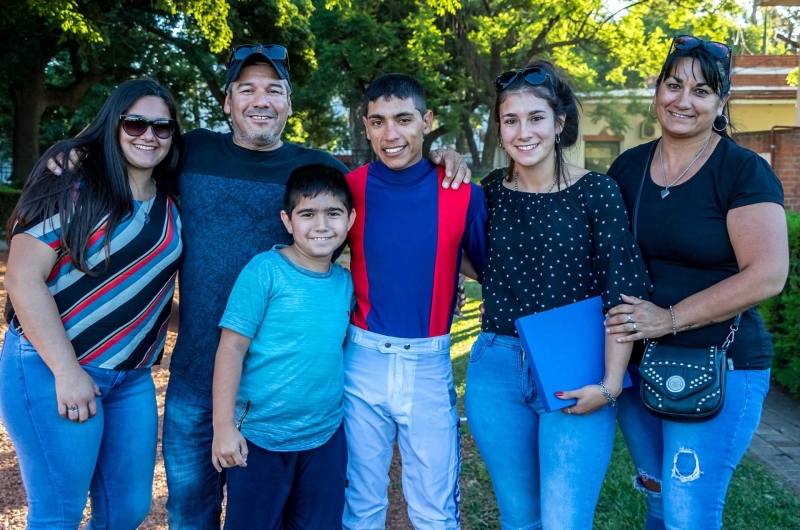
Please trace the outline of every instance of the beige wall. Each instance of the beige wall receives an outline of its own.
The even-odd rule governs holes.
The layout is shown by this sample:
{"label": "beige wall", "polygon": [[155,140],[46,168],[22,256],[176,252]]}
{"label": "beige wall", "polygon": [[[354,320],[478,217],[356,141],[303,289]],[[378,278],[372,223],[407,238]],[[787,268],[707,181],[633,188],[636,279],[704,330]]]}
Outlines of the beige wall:
{"label": "beige wall", "polygon": [[741,132],[749,132],[769,130],[775,125],[788,126],[793,126],[795,121],[795,101],[771,100],[758,101],[742,100],[731,102],[731,113],[735,127]]}

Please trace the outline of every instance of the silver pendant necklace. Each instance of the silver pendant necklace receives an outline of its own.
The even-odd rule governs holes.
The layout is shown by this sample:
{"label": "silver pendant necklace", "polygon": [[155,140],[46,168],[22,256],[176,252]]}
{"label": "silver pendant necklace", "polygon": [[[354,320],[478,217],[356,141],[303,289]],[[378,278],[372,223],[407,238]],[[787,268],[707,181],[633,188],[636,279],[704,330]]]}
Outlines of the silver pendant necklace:
{"label": "silver pendant necklace", "polygon": [[[514,191],[518,193],[518,171],[515,171],[514,176]],[[545,193],[550,193],[553,189],[555,186],[557,181],[555,177],[554,176],[553,182]]]}
{"label": "silver pendant necklace", "polygon": [[[144,223],[147,224],[150,222],[150,214],[157,195],[157,185],[151,177],[150,181],[156,189],[153,197],[149,200],[145,201],[141,201],[140,210],[143,211],[144,217]],[[145,212],[144,207],[145,203],[148,205],[148,209]],[[138,185],[137,190],[138,192]]]}
{"label": "silver pendant necklace", "polygon": [[150,201],[146,201],[142,204],[141,209],[144,210],[144,205],[146,202],[149,206],[148,205],[148,210],[144,212],[144,223],[147,224],[150,222],[150,212],[152,209],[153,204],[155,200],[154,196]]}
{"label": "silver pendant necklace", "polygon": [[711,134],[701,151],[697,154],[688,166],[683,171],[672,183],[668,184],[665,169],[663,158],[663,138],[659,145],[659,153],[660,165],[665,189],[661,191],[661,198],[664,199],[670,194],[669,188],[678,183],[695,163],[703,154],[710,143],[711,137]]}

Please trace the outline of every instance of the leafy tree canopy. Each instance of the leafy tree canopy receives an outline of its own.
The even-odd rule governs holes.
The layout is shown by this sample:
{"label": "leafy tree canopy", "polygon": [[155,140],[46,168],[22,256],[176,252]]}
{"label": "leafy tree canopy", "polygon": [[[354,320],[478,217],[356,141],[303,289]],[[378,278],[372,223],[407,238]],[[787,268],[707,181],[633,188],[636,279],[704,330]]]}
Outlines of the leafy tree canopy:
{"label": "leafy tree canopy", "polygon": [[[382,73],[397,71],[413,75],[425,85],[429,106],[437,112],[434,130],[426,139],[425,148],[437,139],[471,152],[474,164],[490,164],[497,144],[489,109],[494,103],[493,79],[504,71],[519,68],[537,58],[551,59],[570,77],[576,90],[586,93],[616,88],[643,88],[660,67],[675,33],[688,33],[733,44],[735,53],[762,53],[765,17],[768,53],[794,52],[778,35],[796,41],[800,36],[798,10],[748,9],[733,0],[529,0],[255,0],[1,0],[0,36],[6,44],[0,59],[0,137],[13,138],[15,174],[25,176],[42,148],[83,128],[113,87],[130,76],[153,75],[169,86],[180,102],[183,125],[224,127],[228,118],[222,113],[224,72],[230,47],[245,42],[281,43],[290,51],[294,114],[287,126],[284,137],[316,147],[368,152],[361,125],[360,105],[369,80]],[[617,106],[598,104],[591,119],[603,119],[612,132],[621,132],[627,125]],[[10,141],[0,142],[0,157],[8,158]],[[626,112],[643,111],[634,104]]]}

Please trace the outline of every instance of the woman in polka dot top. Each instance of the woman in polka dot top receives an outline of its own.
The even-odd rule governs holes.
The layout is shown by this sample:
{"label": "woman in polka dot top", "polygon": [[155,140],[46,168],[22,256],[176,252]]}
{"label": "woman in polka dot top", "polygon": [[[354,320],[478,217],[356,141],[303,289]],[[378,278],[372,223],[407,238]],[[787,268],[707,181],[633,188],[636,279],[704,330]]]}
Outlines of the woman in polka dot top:
{"label": "woman in polka dot top", "polygon": [[[503,528],[591,529],[593,514],[613,446],[616,410],[612,405],[620,391],[631,348],[610,338],[606,343],[606,372],[602,384],[557,393],[564,399],[577,398],[577,404],[559,412],[545,413],[513,322],[521,317],[602,295],[605,310],[621,302],[621,293],[646,299],[649,285],[644,264],[629,228],[627,212],[616,183],[608,177],[564,162],[563,150],[576,144],[578,136],[578,102],[551,62],[537,61],[523,69],[504,73],[495,82],[497,97],[494,113],[501,142],[510,160],[505,176],[484,186],[489,210],[489,253],[483,286],[485,313],[481,332],[471,352],[467,376],[466,407],[472,433],[489,470],[497,496]],[[572,359],[563,356],[564,370],[568,370]],[[550,355],[565,355],[555,349]]]}

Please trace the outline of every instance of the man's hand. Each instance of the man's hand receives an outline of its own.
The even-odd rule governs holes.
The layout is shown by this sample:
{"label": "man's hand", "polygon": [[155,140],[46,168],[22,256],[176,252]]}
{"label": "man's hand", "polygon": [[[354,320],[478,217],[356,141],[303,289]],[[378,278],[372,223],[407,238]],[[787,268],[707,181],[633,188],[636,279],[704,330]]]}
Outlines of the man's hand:
{"label": "man's hand", "polygon": [[[61,175],[63,171],[63,164],[60,155],[47,159],[47,169],[56,175]],[[79,165],[82,161],[84,154],[80,149],[72,149],[70,152],[69,159],[67,163],[67,168],[71,169]]]}
{"label": "man's hand", "polygon": [[452,189],[458,189],[461,184],[469,184],[471,177],[471,171],[460,154],[453,150],[447,149],[437,149],[430,152],[430,161],[436,165],[445,167],[445,177],[442,183],[442,188],[449,188],[452,184]]}

